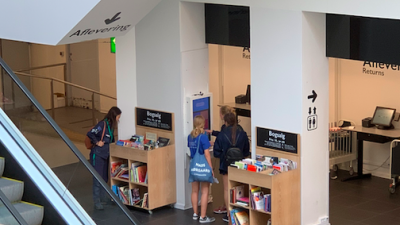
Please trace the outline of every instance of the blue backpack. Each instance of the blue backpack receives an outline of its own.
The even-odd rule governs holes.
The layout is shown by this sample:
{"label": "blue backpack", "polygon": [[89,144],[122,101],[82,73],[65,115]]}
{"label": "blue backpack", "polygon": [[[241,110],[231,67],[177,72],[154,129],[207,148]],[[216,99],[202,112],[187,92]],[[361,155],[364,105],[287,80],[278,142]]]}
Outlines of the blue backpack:
{"label": "blue backpack", "polygon": [[195,182],[193,181],[202,182],[206,182],[213,183],[212,169],[208,163],[204,155],[205,154],[201,155],[200,156],[199,149],[201,134],[198,139],[198,143],[197,147],[196,152],[193,158],[191,159],[190,164],[189,182]]}

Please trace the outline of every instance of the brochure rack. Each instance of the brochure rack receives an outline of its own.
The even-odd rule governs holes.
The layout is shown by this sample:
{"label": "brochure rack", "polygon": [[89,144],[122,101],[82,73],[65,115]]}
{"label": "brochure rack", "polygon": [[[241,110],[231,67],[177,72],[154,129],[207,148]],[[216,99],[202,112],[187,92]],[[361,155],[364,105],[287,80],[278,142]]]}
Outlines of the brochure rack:
{"label": "brochure rack", "polygon": [[260,187],[265,194],[271,194],[271,213],[265,212],[266,211],[252,209],[251,201],[249,202],[250,206],[246,207],[230,203],[230,211],[234,208],[244,208],[248,210],[249,220],[249,225],[265,225],[270,218],[273,225],[301,225],[300,215],[301,210],[300,193],[300,173],[301,169],[300,160],[300,136],[297,135],[297,153],[290,153],[264,147],[257,146],[256,149],[257,154],[267,156],[289,159],[298,163],[297,169],[285,172],[275,175],[270,175],[273,170],[268,170],[258,173],[231,167],[228,168],[228,177],[229,185],[228,190],[239,185],[244,185],[247,193],[247,197],[251,196],[250,190],[255,187]]}
{"label": "brochure rack", "polygon": [[[141,198],[143,198],[144,194],[148,192],[148,207],[142,207],[150,212],[151,214],[153,209],[168,205],[173,205],[176,201],[176,184],[175,149],[174,120],[174,116],[171,112],[172,119],[171,123],[172,125],[171,130],[160,129],[136,125],[136,134],[139,135],[146,136],[146,132],[156,133],[158,137],[169,138],[170,140],[169,145],[148,151],[129,147],[119,146],[115,144],[110,145],[110,162],[120,161],[127,164],[129,168],[129,173],[131,173],[131,164],[134,162],[139,162],[147,164],[147,183],[139,183],[110,176],[111,186],[129,184],[129,189],[139,188]],[[134,207],[143,208],[139,205],[130,205]]]}

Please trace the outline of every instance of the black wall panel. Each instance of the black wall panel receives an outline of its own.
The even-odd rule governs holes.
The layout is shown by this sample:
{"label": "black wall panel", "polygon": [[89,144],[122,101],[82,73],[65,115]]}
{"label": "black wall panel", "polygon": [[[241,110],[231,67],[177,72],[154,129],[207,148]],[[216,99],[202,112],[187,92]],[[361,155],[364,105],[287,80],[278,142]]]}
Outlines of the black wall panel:
{"label": "black wall panel", "polygon": [[400,64],[400,20],[382,19],[341,15],[327,14],[326,23],[326,53],[327,57],[331,57],[356,60]]}
{"label": "black wall panel", "polygon": [[233,46],[246,47],[250,47],[250,20],[249,7],[237,6],[222,5],[214,4],[205,4],[205,19],[206,43],[211,44],[216,44]]}

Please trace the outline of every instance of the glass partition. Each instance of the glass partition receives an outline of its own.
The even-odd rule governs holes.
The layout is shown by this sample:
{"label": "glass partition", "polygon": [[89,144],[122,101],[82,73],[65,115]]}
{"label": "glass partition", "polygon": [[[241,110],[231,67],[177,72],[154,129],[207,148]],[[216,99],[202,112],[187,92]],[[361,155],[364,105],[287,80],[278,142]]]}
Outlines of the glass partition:
{"label": "glass partition", "polygon": [[[71,141],[50,116],[46,111],[36,100],[25,86],[4,62],[0,57],[1,72],[0,70],[0,106],[41,157],[58,177],[65,186],[65,191],[69,191],[84,209],[92,218],[97,224],[110,224],[117,219],[122,224],[139,224],[127,208],[112,191],[108,185],[93,168],[89,161],[89,155],[90,151],[85,147],[83,141]],[[101,204],[95,204],[93,198],[93,182],[100,182],[100,192],[104,194],[101,200]],[[92,124],[88,123],[89,130]],[[101,114],[95,117],[101,118]]]}

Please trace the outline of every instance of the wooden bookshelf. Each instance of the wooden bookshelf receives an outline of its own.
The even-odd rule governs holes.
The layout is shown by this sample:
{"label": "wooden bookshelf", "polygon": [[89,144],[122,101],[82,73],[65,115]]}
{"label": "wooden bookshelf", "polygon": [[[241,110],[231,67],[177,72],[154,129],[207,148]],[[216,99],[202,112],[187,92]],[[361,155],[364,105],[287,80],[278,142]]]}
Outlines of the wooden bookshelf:
{"label": "wooden bookshelf", "polygon": [[[143,150],[127,147],[119,146],[115,144],[110,145],[110,162],[120,160],[128,163],[129,173],[131,173],[131,164],[134,162],[139,162],[147,164],[147,183],[140,183],[113,177],[111,179],[111,186],[127,183],[130,189],[139,188],[141,200],[146,192],[148,195],[148,208],[143,208],[137,205],[129,205],[137,208],[141,208],[147,210],[151,213],[151,210],[164,206],[174,204],[176,201],[176,180],[175,147],[174,129],[172,126],[172,131],[140,126],[136,125],[136,134],[145,136],[147,131],[157,134],[157,137],[162,137],[171,139],[169,145],[152,150]],[[174,116],[172,113],[172,124],[174,124]],[[128,179],[131,179],[130,174]]]}
{"label": "wooden bookshelf", "polygon": [[[236,186],[244,185],[249,197],[251,188],[260,186],[265,194],[271,194],[271,213],[265,211],[252,209],[252,204],[249,200],[249,207],[247,207],[249,216],[249,224],[254,225],[265,225],[270,218],[273,225],[301,225],[300,180],[300,173],[301,169],[300,160],[300,138],[297,134],[297,153],[290,153],[258,146],[256,148],[256,153],[260,155],[282,158],[288,159],[297,162],[297,169],[275,175],[270,175],[272,170],[267,170],[259,173],[242,170],[232,167],[228,167],[228,190]],[[234,204],[230,204],[230,211],[234,208],[246,208]]]}

